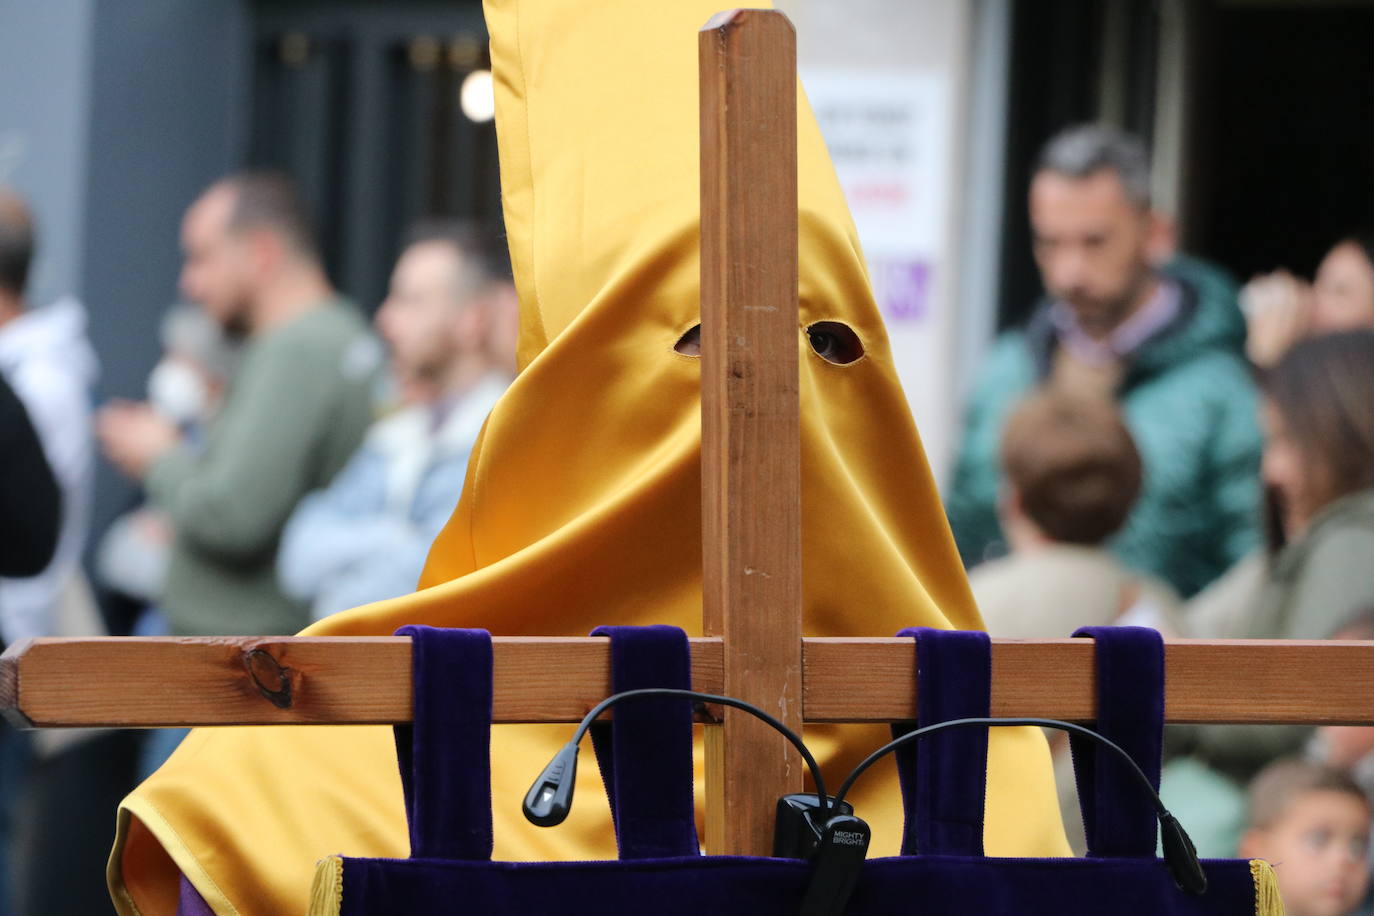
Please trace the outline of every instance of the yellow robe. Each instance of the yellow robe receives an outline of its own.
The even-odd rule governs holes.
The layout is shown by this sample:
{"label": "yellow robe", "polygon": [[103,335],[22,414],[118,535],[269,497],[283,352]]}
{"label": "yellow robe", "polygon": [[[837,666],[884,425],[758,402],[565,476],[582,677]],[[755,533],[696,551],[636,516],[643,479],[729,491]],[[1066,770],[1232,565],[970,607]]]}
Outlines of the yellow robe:
{"label": "yellow robe", "polygon": [[[487,0],[505,217],[521,306],[520,375],[492,413],[472,458],[462,500],[432,550],[418,593],[339,614],[305,631],[312,634],[388,634],[405,623],[487,628],[496,635],[584,635],[597,624],[672,623],[700,633],[699,360],[675,353],[674,342],[698,320],[697,30],[718,8],[716,0]],[[858,332],[867,356],[843,367],[818,358],[800,326],[805,632],[811,635],[889,635],[907,625],[981,627],[893,363],[850,218],[814,119],[799,92],[801,323],[840,320]],[[379,726],[197,729],[161,769],[122,803],[108,877],[121,913],[173,914],[179,869],[219,913],[302,913],[316,860],[331,854],[405,856],[407,838],[390,729]],[[610,820],[594,766],[581,767],[578,804],[568,822],[554,829],[533,828],[517,812],[524,791],[571,726],[498,726],[492,745],[496,858],[513,859],[613,856]],[[1045,743],[1035,731],[993,732],[985,845],[992,854],[1066,855]],[[900,833],[899,795],[890,763],[861,784],[854,804],[875,830],[875,853],[893,853]],[[880,726],[808,728],[806,737],[834,780],[887,736]]]}

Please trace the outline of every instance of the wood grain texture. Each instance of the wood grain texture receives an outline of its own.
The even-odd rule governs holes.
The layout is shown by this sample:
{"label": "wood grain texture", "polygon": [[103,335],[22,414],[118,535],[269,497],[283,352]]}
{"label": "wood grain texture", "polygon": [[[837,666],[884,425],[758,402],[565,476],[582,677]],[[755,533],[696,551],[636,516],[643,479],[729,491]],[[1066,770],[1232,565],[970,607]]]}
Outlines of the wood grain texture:
{"label": "wood grain texture", "polygon": [[[402,637],[258,637],[166,638],[36,639],[11,647],[0,661],[0,684],[11,681],[14,700],[0,708],[14,724],[43,727],[96,725],[131,727],[334,723],[339,724],[393,724],[410,720],[412,705],[410,639]],[[609,646],[604,638],[493,638],[494,715],[497,722],[575,722],[610,691]],[[718,691],[722,685],[720,640],[693,640],[693,682]],[[270,694],[280,689],[282,675],[290,687],[290,705],[280,706]]]}
{"label": "wood grain texture", "polygon": [[[1374,642],[1235,640],[1229,641],[1175,640],[1166,642],[1166,721],[1176,724],[1374,724]],[[807,722],[887,721],[912,717],[916,701],[914,649],[903,639],[805,639],[804,713]],[[993,640],[992,715],[1002,717],[1033,716],[1083,722],[1091,721],[1095,711],[1093,651],[1091,640]]]}
{"label": "wood grain texture", "polygon": [[[288,724],[391,724],[410,720],[410,640],[403,638],[167,638],[39,639],[13,645],[0,660],[0,707],[17,724],[51,727]],[[1374,724],[1374,642],[1222,641],[1179,640],[1166,643],[1166,717],[1173,723]],[[882,722],[911,718],[916,707],[915,649],[908,639],[806,638],[804,644],[803,712],[806,722]],[[608,646],[603,638],[498,638],[494,640],[495,680],[494,712],[497,722],[574,722],[610,691]],[[1093,715],[1093,647],[1089,640],[1025,641],[994,640],[992,711],[997,716],[1033,716],[1089,722]],[[284,710],[263,696],[244,663],[245,652],[269,652],[292,684],[292,705]],[[692,639],[693,684],[703,692],[724,690],[722,641],[716,638]]]}
{"label": "wood grain texture", "polygon": [[[699,34],[701,178],[702,444],[704,633],[724,638],[724,692],[755,703],[795,729],[802,724],[797,150],[795,35],[788,19],[776,11],[738,10],[714,17]],[[802,791],[802,762],[780,734],[741,711],[725,710],[723,725],[708,728],[706,848],[718,853],[766,855],[771,851],[774,810],[779,793]]]}

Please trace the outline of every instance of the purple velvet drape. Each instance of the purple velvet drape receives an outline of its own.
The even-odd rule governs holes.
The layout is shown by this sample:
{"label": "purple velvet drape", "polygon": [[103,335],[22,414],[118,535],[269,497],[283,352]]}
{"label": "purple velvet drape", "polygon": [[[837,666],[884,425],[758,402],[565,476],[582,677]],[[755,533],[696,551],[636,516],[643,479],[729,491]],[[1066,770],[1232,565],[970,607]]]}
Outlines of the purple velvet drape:
{"label": "purple velvet drape", "polygon": [[[812,869],[797,860],[697,855],[691,805],[689,704],[654,700],[622,706],[598,743],[623,857],[613,861],[524,863],[490,862],[490,641],[482,631],[440,631],[414,626],[416,717],[412,730],[397,729],[415,855],[406,860],[345,859],[343,916],[374,916],[385,913],[512,914],[701,916],[705,914],[797,914]],[[974,730],[956,732],[901,761],[909,830],[919,854],[867,861],[847,911],[852,916],[965,916],[976,913],[1220,916],[1254,916],[1255,892],[1248,862],[1224,860],[1203,863],[1211,885],[1202,897],[1189,896],[1176,887],[1162,862],[1154,858],[1153,827],[1140,819],[1141,788],[1120,777],[1111,761],[1079,748],[1077,759],[1094,844],[1093,857],[1081,859],[991,859],[981,856],[982,804],[987,735]],[[1163,668],[1157,636],[1124,628],[1089,632],[1098,642],[1103,726],[1117,742],[1142,755],[1147,774],[1157,780]],[[986,712],[990,655],[985,635],[926,630],[913,633],[920,644],[920,724]],[[679,630],[656,628],[610,628],[615,687],[684,686],[690,668],[686,641]],[[1140,848],[1149,829],[1150,849]]]}

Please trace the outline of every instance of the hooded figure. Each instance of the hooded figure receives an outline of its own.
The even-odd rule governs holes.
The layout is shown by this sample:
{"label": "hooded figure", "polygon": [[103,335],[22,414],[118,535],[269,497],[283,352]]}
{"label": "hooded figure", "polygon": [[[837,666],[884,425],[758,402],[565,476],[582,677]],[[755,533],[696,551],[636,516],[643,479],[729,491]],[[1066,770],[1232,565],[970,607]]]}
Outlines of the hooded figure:
{"label": "hooded figure", "polygon": [[[336,614],[305,631],[312,635],[386,635],[405,623],[486,628],[496,635],[585,635],[596,625],[663,623],[701,632],[701,580],[699,359],[676,352],[675,343],[699,322],[699,232],[697,31],[718,8],[714,0],[603,0],[575,3],[487,0],[505,218],[521,306],[520,375],[493,410],[472,455],[461,503],[433,546],[418,593]],[[805,633],[828,636],[888,635],[912,625],[977,629],[981,625],[894,368],[847,209],[815,122],[799,94],[801,436]],[[175,913],[179,870],[218,913],[302,911],[317,859],[333,854],[404,857],[408,841],[391,729],[325,726],[200,729],[122,807],[109,878],[121,912]],[[582,859],[615,855],[609,815],[594,767],[580,768],[577,808],[556,830],[535,829],[519,815],[519,799],[572,726],[498,726],[491,737],[496,859]],[[1067,855],[1044,740],[1036,730],[992,730],[986,847],[992,855]],[[808,727],[805,738],[835,779],[889,736],[883,726]],[[855,805],[875,828],[875,854],[895,853],[901,834],[900,794],[890,764],[884,776],[860,783]],[[843,366],[827,362],[810,345],[804,328],[818,321],[840,321],[856,333],[865,355]]]}

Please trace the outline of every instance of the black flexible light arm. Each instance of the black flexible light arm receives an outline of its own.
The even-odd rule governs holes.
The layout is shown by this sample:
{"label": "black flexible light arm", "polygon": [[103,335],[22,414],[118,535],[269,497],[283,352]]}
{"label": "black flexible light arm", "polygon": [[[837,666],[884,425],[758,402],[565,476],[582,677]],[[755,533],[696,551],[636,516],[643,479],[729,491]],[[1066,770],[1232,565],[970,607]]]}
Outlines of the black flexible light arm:
{"label": "black flexible light arm", "polygon": [[996,726],[1038,726],[1056,729],[1087,738],[1109,749],[1128,765],[1153,803],[1160,826],[1164,857],[1175,881],[1182,890],[1197,895],[1205,893],[1207,881],[1190,838],[1164,804],[1148,778],[1133,758],[1121,747],[1096,731],[1077,724],[1058,720],[1035,718],[998,718],[973,717],[949,720],[916,729],[898,737],[871,753],[850,772],[831,801],[832,809],[840,804],[860,776],[881,758],[910,742],[948,729]]}
{"label": "black flexible light arm", "polygon": [[1123,748],[1095,731],[1075,723],[1039,718],[960,718],[922,727],[898,737],[870,754],[849,773],[833,800],[828,797],[818,763],[797,734],[774,717],[750,703],[735,698],[676,688],[647,688],[616,693],[600,702],[583,717],[569,743],[557,753],[530,787],[523,804],[524,817],[538,826],[553,826],[565,820],[571,808],[579,743],[593,722],[610,707],[626,700],[649,697],[680,697],[735,708],[755,716],[783,735],[798,750],[808,767],[816,787],[823,822],[838,808],[859,777],[881,758],[908,743],[948,729],[1002,726],[1035,726],[1052,728],[1085,737],[1111,750],[1128,765],[1152,800],[1160,826],[1165,861],[1179,889],[1198,896],[1206,891],[1207,879],[1190,838],[1166,807],[1140,767]]}
{"label": "black flexible light arm", "polygon": [[850,772],[834,797],[833,804],[840,804],[860,776],[881,758],[907,743],[947,729],[995,726],[1037,726],[1054,728],[1089,738],[1112,750],[1130,767],[1151,797],[1157,812],[1164,814],[1168,812],[1149,780],[1132,757],[1122,748],[1098,732],[1077,724],[1058,720],[1034,718],[1004,718],[971,717],[948,720],[919,728],[899,736],[871,753]]}
{"label": "black flexible light arm", "polygon": [[559,751],[534,782],[524,800],[523,811],[527,819],[540,826],[552,826],[562,822],[570,811],[579,743],[594,721],[609,708],[623,701],[649,697],[679,697],[731,707],[748,713],[766,723],[785,737],[800,753],[812,776],[824,815],[833,809],[826,792],[820,768],[814,757],[798,735],[779,720],[754,705],[736,698],[677,688],[644,688],[618,693],[604,699],[589,711],[579,724],[570,742]]}

